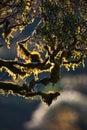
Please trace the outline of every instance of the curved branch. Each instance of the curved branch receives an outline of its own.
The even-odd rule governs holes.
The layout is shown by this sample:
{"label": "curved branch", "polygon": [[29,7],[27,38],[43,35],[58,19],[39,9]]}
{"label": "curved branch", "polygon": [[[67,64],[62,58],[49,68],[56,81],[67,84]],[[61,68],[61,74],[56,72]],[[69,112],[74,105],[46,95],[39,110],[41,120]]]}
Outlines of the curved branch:
{"label": "curved branch", "polygon": [[[23,73],[21,69],[17,68],[17,66],[24,67],[26,67],[28,69],[32,69],[36,68],[41,70],[45,70],[49,69],[52,65],[50,63],[46,64],[46,63],[48,59],[45,59],[47,60],[42,63],[32,63],[34,62],[30,63],[20,63],[17,61],[16,61],[6,60],[8,61],[0,59],[0,67],[7,67],[9,70],[14,71],[15,74],[16,72],[19,73],[19,74]],[[15,70],[16,69],[18,70]],[[18,71],[19,72],[17,72],[17,71]]]}
{"label": "curved branch", "polygon": [[48,105],[50,105],[54,99],[56,99],[60,94],[58,91],[54,92],[45,93],[40,91],[36,92],[29,92],[27,89],[27,87],[23,86],[22,87],[12,83],[8,83],[0,82],[0,89],[3,89],[5,93],[6,94],[10,92],[8,91],[12,91],[13,94],[18,94],[22,96],[24,96],[28,98],[31,97],[29,98],[36,96],[40,96],[41,97],[43,102],[44,102]]}

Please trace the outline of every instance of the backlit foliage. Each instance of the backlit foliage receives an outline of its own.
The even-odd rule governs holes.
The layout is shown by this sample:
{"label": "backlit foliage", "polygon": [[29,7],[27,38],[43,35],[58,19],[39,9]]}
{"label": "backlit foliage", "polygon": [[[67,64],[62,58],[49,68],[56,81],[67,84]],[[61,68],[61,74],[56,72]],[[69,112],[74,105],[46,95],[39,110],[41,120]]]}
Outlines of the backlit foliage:
{"label": "backlit foliage", "polygon": [[[0,88],[7,91],[11,90],[15,93],[22,95],[26,97],[30,97],[38,95],[42,97],[43,101],[50,105],[53,99],[59,95],[59,92],[45,93],[35,91],[36,87],[36,85],[41,84],[45,85],[45,86],[50,83],[53,85],[59,81],[60,77],[60,71],[63,66],[68,70],[73,69],[73,70],[81,64],[84,66],[84,60],[87,56],[87,4],[86,0],[10,0],[12,1],[6,0],[0,0],[0,27],[2,30],[2,35],[6,42],[8,47],[10,47],[10,38],[13,37],[14,32],[18,31],[18,29],[21,33],[25,28],[27,26],[33,23],[36,19],[40,19],[37,21],[39,21],[31,35],[25,39],[16,43],[17,45],[17,55],[16,60],[11,61],[11,60],[7,61],[3,59],[0,59],[0,66],[1,70],[6,69],[7,72],[11,75],[16,86],[16,91],[12,88],[8,86],[14,85],[9,83],[8,84],[6,89],[6,87],[4,88],[5,83],[0,82]],[[42,79],[38,76],[44,72],[45,73],[46,72],[50,74],[51,75],[47,77],[43,77],[43,79]],[[34,78],[30,81],[27,81],[28,79],[32,74]],[[20,80],[19,79],[23,81],[23,83],[18,85],[17,86],[17,82]]]}

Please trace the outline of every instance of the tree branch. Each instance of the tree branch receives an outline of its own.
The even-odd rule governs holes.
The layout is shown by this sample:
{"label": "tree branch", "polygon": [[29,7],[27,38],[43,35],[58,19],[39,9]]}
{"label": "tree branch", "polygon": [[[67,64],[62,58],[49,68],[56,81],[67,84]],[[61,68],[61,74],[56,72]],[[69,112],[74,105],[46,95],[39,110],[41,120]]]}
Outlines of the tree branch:
{"label": "tree branch", "polygon": [[58,95],[59,97],[60,93],[58,91],[54,92],[45,93],[40,91],[36,92],[32,92],[28,91],[27,87],[23,86],[22,87],[15,84],[11,83],[0,82],[0,89],[3,89],[5,93],[5,94],[9,93],[10,89],[12,92],[12,93],[16,95],[16,94],[27,97],[28,98],[30,98],[36,96],[40,96],[41,97],[43,102],[44,102],[48,105],[50,105],[51,104],[53,100],[57,98]]}
{"label": "tree branch", "polygon": [[[28,69],[32,69],[37,68],[35,69],[45,70],[49,69],[52,65],[50,63],[46,64],[47,61],[45,61],[42,63],[20,63],[16,61],[12,61],[6,60],[8,61],[0,59],[0,68],[3,67],[5,67],[12,71],[13,73],[18,74],[24,74],[26,73],[22,70],[21,69],[20,67],[23,67]],[[18,68],[18,66],[19,66],[19,67]]]}

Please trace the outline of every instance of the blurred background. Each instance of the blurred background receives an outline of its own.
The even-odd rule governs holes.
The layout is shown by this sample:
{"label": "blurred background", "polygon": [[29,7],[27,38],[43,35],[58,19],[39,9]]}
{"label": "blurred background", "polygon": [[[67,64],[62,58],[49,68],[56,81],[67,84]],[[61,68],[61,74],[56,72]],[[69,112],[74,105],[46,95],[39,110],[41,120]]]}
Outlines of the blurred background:
{"label": "blurred background", "polygon": [[[57,100],[53,101],[52,105],[48,107],[45,103],[43,103],[38,99],[28,100],[21,97],[9,95],[7,96],[0,95],[0,130],[87,130],[87,60],[85,60],[85,69],[81,66],[74,71],[70,70],[70,72],[67,72],[65,68],[61,68],[61,79],[54,87],[50,86],[44,87],[44,90],[48,89],[48,87],[54,90],[59,89],[61,94],[58,98]],[[16,46],[15,42],[26,37],[30,35],[34,28],[37,23],[37,21],[35,21],[35,23],[25,29],[22,34],[18,34],[20,33],[18,32],[15,33],[15,38],[11,40],[11,49],[7,49],[6,43],[5,43],[3,37],[2,39],[1,32],[0,33],[0,44],[4,44],[3,45],[0,49],[0,58],[7,59],[14,59],[16,55]],[[10,80],[11,78],[3,69],[3,72],[0,72],[0,81]]]}

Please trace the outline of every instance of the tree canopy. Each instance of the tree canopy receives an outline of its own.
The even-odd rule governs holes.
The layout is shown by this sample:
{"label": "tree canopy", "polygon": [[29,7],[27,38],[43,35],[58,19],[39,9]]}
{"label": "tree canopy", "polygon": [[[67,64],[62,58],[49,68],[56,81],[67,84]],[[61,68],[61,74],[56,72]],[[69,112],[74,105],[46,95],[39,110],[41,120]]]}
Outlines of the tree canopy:
{"label": "tree canopy", "polygon": [[[61,94],[57,91],[52,91],[47,93],[41,92],[43,91],[38,91],[35,89],[36,85],[41,84],[45,86],[49,84],[49,83],[54,86],[59,80],[60,78],[60,71],[63,66],[64,66],[68,71],[71,67],[73,70],[81,64],[84,66],[84,61],[87,56],[87,4],[86,0],[10,0],[12,1],[6,0],[0,0],[0,28],[2,32],[2,35],[4,39],[7,44],[8,48],[10,48],[10,39],[15,37],[14,36],[14,32],[18,31],[22,32],[28,25],[30,25],[35,22],[34,21],[38,19],[38,22],[32,33],[26,38],[16,43],[17,47],[17,55],[16,59],[12,60],[10,60],[0,59],[0,68],[1,72],[4,68],[12,77],[14,81],[11,83],[4,82],[0,82],[0,89],[3,89],[4,93],[11,92],[15,94],[19,94],[26,97],[32,97],[37,95],[41,96],[43,101],[47,103],[49,105],[51,104],[53,99],[54,99]],[[49,76],[44,77],[41,79],[39,75],[43,73],[45,72],[49,73]],[[19,79],[21,79],[25,82],[21,85],[19,85],[14,82],[18,80]],[[29,80],[26,84],[26,80],[33,74],[33,78],[30,82]],[[2,44],[1,47],[3,46]]]}

